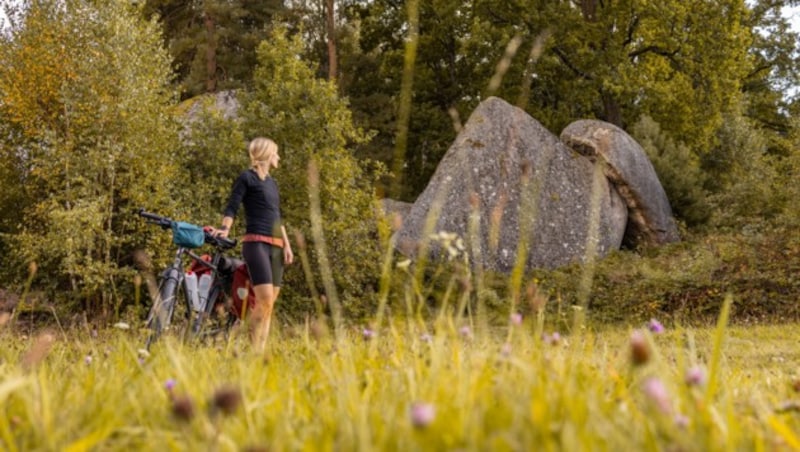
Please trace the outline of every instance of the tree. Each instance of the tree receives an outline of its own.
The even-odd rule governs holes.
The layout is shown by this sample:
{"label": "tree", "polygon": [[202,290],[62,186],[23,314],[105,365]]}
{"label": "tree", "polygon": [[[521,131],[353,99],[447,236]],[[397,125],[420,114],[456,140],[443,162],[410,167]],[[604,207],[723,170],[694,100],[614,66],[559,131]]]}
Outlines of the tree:
{"label": "tree", "polygon": [[[744,0],[639,2],[631,0],[598,1],[490,0],[454,1],[420,2],[420,32],[405,175],[409,189],[403,196],[411,200],[422,189],[455,134],[451,117],[465,118],[479,101],[491,93],[517,103],[556,134],[575,119],[598,118],[628,129],[646,114],[659,124],[663,133],[684,144],[698,157],[709,152],[718,142],[718,133],[725,114],[738,111],[753,68],[753,53],[772,45],[754,39],[754,26],[768,22],[752,18],[763,5],[784,5],[787,1],[756,2],[752,11]],[[361,46],[373,71],[361,70],[347,91],[356,107],[370,108],[367,99],[381,99],[395,107],[403,61],[404,32],[409,28],[403,1],[375,0],[359,8]],[[775,69],[787,81],[793,67],[787,58],[793,37],[782,39],[782,58],[762,58],[764,75]],[[364,126],[380,131],[374,143],[384,146],[391,143],[393,128],[385,115],[355,115],[368,121]],[[489,82],[504,57],[510,61],[496,89]],[[764,119],[780,112],[780,104],[761,101]],[[780,91],[775,84],[766,84],[764,100]],[[772,24],[786,23],[780,16],[770,16]],[[507,53],[515,39],[520,43],[514,52]]]}
{"label": "tree", "polygon": [[[174,201],[169,190],[178,176],[179,163],[176,159],[177,127],[168,110],[174,101],[168,55],[161,45],[157,23],[141,21],[140,12],[124,1],[37,0],[27,4],[21,21],[13,28],[0,47],[0,130],[15,132],[11,156],[15,157],[13,179],[25,179],[26,201],[22,211],[3,212],[5,220],[14,219],[21,225],[8,239],[12,272],[27,268],[26,262],[36,261],[39,268],[38,287],[49,290],[55,299],[71,298],[85,302],[85,307],[105,310],[131,300],[118,289],[131,283],[131,252],[148,237],[133,212],[139,206],[169,212]],[[18,282],[25,276],[15,272]]]}
{"label": "tree", "polygon": [[148,17],[152,15],[159,17],[163,27],[163,36],[174,58],[174,65],[184,100],[199,94],[244,87],[250,83],[256,62],[255,48],[267,35],[267,30],[273,18],[284,11],[284,0],[259,1],[255,0],[204,0],[198,3],[182,0],[148,0],[144,14]]}
{"label": "tree", "polygon": [[[245,101],[242,115],[244,135],[249,138],[260,135],[270,136],[281,148],[281,167],[275,175],[281,189],[283,217],[290,234],[297,230],[308,238],[308,250],[315,263],[322,243],[313,241],[311,233],[310,189],[307,177],[309,161],[314,160],[318,163],[320,175],[321,216],[330,264],[333,268],[337,291],[354,313],[365,308],[376,283],[380,252],[378,242],[370,162],[356,160],[348,150],[349,145],[365,142],[369,136],[354,126],[346,100],[338,96],[336,83],[316,78],[316,68],[301,58],[304,48],[299,35],[289,36],[285,30],[277,29],[258,48],[258,64],[254,77],[254,90]],[[299,294],[307,300],[310,293],[307,288],[320,284],[317,269],[314,281],[303,282],[299,271],[287,273],[286,291],[289,297]]]}

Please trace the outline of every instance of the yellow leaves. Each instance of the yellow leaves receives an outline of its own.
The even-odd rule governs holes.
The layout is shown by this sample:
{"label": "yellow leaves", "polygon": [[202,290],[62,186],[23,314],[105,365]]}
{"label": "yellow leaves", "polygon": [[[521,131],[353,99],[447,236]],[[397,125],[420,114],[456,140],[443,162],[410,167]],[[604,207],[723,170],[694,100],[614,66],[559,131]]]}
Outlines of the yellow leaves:
{"label": "yellow leaves", "polygon": [[35,136],[40,130],[42,123],[51,123],[57,120],[61,110],[59,94],[64,83],[74,77],[74,72],[70,69],[71,58],[61,36],[60,30],[51,23],[39,23],[46,18],[38,16],[34,10],[27,19],[27,28],[18,34],[15,40],[0,53],[0,100],[5,116],[22,127],[23,132],[28,136]]}

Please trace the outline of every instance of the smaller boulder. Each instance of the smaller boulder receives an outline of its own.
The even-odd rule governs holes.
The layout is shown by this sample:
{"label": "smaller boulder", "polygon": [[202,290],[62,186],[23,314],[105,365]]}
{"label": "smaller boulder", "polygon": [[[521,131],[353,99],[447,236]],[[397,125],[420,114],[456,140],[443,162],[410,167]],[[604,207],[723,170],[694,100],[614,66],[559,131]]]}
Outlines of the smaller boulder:
{"label": "smaller boulder", "polygon": [[560,138],[569,147],[593,160],[599,160],[604,163],[604,173],[623,199],[628,209],[628,221],[623,244],[629,247],[662,245],[680,240],[678,231],[667,196],[649,159],[639,144],[627,132],[612,124],[597,120],[579,120],[568,125],[562,132]]}

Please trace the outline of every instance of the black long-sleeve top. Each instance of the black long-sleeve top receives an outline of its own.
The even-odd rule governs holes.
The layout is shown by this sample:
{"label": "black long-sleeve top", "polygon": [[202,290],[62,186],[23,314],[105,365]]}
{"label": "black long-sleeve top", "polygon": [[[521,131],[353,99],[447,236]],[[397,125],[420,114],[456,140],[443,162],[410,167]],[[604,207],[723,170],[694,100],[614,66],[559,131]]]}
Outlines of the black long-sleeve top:
{"label": "black long-sleeve top", "polygon": [[253,169],[241,173],[233,184],[232,191],[223,215],[234,218],[240,205],[244,204],[246,223],[246,233],[278,237],[282,236],[280,228],[280,199],[277,185],[274,179],[268,175],[266,179],[261,180]]}

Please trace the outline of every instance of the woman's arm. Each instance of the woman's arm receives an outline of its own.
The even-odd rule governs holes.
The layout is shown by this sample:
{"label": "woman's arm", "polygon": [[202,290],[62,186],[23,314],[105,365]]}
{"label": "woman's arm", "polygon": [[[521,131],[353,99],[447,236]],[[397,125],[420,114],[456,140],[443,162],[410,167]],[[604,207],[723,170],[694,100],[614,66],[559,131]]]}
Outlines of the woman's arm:
{"label": "woman's arm", "polygon": [[224,216],[222,220],[220,228],[212,231],[212,235],[223,237],[228,237],[228,234],[233,223],[233,218],[229,216]]}
{"label": "woman's arm", "polygon": [[293,263],[293,251],[292,251],[287,232],[286,231],[285,226],[281,225],[281,231],[284,243],[283,251],[284,257],[284,263],[288,265]]}

